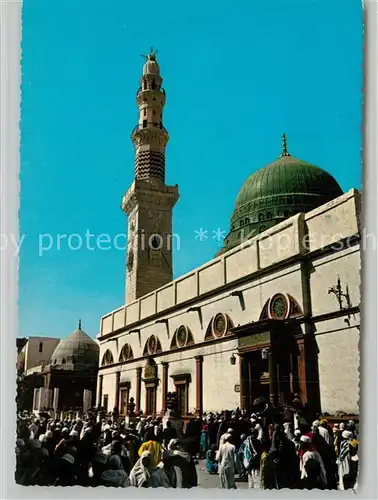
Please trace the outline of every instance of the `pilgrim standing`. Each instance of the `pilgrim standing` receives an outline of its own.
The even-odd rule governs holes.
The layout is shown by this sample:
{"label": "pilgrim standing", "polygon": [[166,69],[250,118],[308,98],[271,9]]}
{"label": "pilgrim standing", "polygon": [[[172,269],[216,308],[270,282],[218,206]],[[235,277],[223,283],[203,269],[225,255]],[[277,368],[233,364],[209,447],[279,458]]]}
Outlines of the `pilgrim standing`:
{"label": "pilgrim standing", "polygon": [[224,444],[221,445],[217,453],[216,459],[218,463],[221,488],[226,489],[236,489],[235,478],[236,469],[235,465],[236,459],[236,450],[235,446],[230,443],[231,434],[226,434],[224,437]]}

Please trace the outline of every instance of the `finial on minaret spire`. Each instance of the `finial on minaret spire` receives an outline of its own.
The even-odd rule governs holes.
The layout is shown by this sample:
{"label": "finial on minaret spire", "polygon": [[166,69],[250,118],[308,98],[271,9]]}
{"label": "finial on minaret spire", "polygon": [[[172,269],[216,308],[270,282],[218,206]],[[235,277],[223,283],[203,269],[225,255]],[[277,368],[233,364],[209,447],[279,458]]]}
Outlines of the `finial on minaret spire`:
{"label": "finial on minaret spire", "polygon": [[81,329],[81,319],[79,319],[79,322],[78,329],[82,330]]}
{"label": "finial on minaret spire", "polygon": [[150,51],[148,55],[141,54],[141,55],[146,61],[150,60],[152,61],[156,61],[156,56],[158,52],[158,50],[153,51],[153,47],[150,47]]}
{"label": "finial on minaret spire", "polygon": [[280,156],[282,157],[285,156],[290,156],[287,149],[287,140],[286,135],[287,134],[283,133],[282,138],[282,152]]}

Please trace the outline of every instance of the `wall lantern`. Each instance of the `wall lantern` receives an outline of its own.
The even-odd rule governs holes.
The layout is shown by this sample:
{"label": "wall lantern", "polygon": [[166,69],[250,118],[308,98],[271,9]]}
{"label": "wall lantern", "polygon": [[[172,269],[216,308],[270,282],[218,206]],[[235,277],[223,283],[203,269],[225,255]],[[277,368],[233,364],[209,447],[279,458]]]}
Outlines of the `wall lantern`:
{"label": "wall lantern", "polygon": [[230,358],[230,363],[231,365],[235,365],[236,363],[236,358],[234,354],[232,354]]}
{"label": "wall lantern", "polygon": [[265,360],[268,358],[268,350],[266,349],[262,349],[261,354],[262,359]]}

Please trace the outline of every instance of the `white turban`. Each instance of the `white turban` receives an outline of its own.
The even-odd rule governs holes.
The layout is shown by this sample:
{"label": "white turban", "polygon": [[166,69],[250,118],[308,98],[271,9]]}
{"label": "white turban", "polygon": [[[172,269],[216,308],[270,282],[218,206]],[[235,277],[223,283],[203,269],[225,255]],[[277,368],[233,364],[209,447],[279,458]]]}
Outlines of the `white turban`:
{"label": "white turban", "polygon": [[308,436],[303,435],[302,437],[301,435],[300,441],[304,443],[311,443],[311,438]]}
{"label": "white turban", "polygon": [[342,433],[342,438],[347,439],[351,439],[353,435],[354,434],[350,431],[344,430]]}

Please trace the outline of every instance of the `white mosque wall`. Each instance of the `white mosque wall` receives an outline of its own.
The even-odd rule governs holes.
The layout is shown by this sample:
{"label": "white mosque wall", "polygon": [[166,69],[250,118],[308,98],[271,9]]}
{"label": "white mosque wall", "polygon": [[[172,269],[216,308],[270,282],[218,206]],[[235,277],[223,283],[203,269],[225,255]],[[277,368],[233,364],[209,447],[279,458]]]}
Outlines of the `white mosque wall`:
{"label": "white mosque wall", "polygon": [[[316,339],[319,350],[318,367],[319,365],[319,377],[322,411],[330,414],[334,414],[340,410],[345,412],[358,414],[359,392],[359,330],[356,326],[348,327],[342,318],[338,320],[327,321],[325,325],[318,325]],[[353,323],[359,325],[359,318],[356,318]]]}
{"label": "white mosque wall", "polygon": [[[111,350],[114,361],[118,362],[120,353],[124,344],[128,343],[132,348],[134,358],[139,358],[143,356],[143,350],[146,342],[151,335],[156,335],[160,341],[163,352],[169,351],[174,333],[179,326],[184,325],[191,330],[195,344],[204,342],[207,327],[214,316],[218,313],[227,313],[235,326],[258,320],[265,303],[272,295],[278,291],[291,294],[302,308],[302,286],[301,269],[299,264],[294,264],[288,268],[273,273],[260,279],[256,279],[239,287],[235,287],[214,297],[198,301],[195,305],[201,307],[201,318],[196,311],[188,312],[188,307],[179,309],[166,316],[168,323],[168,332],[166,323],[155,323],[156,320],[149,320],[137,326],[140,332],[123,333],[118,336],[118,341],[109,341],[101,343],[100,338],[100,361],[107,349]],[[232,290],[243,290],[243,304],[237,296],[231,296]]]}
{"label": "white mosque wall", "polygon": [[323,247],[337,242],[359,232],[359,220],[361,197],[360,193],[352,188],[349,192],[312,211],[305,215],[305,219],[309,235],[309,250],[313,251]]}
{"label": "white mosque wall", "polygon": [[236,280],[250,275],[252,281],[254,273],[260,274],[262,269],[266,269],[279,262],[294,258],[305,252],[305,244],[313,251],[352,236],[358,233],[358,226],[360,194],[353,189],[336,199],[306,214],[299,214],[279,224],[200,267],[153,292],[104,316],[101,321],[100,330],[100,336],[106,335],[114,331],[127,327],[131,328],[134,323],[148,319],[156,314],[180,305],[203,294],[219,289],[220,294],[223,285],[230,284]]}
{"label": "white mosque wall", "polygon": [[[327,293],[329,289],[337,285],[338,277],[340,278],[341,287],[344,294],[348,290],[351,306],[357,306],[360,304],[361,262],[360,248],[359,244],[355,244],[349,248],[319,258],[312,261],[313,269],[310,274],[312,311],[313,316],[327,313],[333,310],[337,310],[339,306],[336,295]],[[345,296],[343,299],[343,305],[347,308],[347,302]]]}

